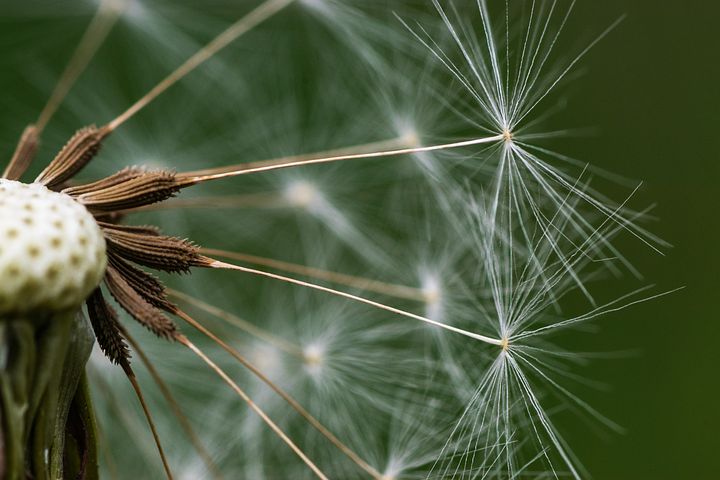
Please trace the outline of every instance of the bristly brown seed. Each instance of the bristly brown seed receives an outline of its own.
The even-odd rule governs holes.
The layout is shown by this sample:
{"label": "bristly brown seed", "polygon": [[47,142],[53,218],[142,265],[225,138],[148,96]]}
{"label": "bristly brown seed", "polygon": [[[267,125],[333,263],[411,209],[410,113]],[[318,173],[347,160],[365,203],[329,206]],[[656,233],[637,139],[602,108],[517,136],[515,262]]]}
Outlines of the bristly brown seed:
{"label": "bristly brown seed", "polygon": [[97,221],[98,225],[103,229],[114,230],[141,235],[154,236],[160,236],[160,231],[158,227],[153,225],[139,225],[141,226],[123,225],[101,221]]}
{"label": "bristly brown seed", "polygon": [[120,272],[113,267],[109,265],[106,272],[105,281],[108,288],[111,294],[120,305],[136,320],[158,336],[167,339],[174,339],[177,333],[177,327],[173,321],[148,302],[133,289]]}
{"label": "bristly brown seed", "polygon": [[118,271],[131,287],[147,302],[156,307],[171,313],[175,311],[175,306],[167,299],[166,290],[163,284],[153,275],[134,266],[116,254],[109,252],[108,256],[109,264]]}
{"label": "bristly brown seed", "polygon": [[105,128],[99,129],[95,126],[91,125],[76,132],[56,156],[34,181],[40,183],[51,189],[55,189],[78,173],[100,151],[102,140],[111,132]]}
{"label": "bristly brown seed", "polygon": [[102,226],[108,246],[108,250],[126,259],[150,268],[171,272],[188,272],[192,266],[205,266],[204,258],[199,252],[199,248],[188,240],[162,235],[156,233],[138,232],[137,229],[142,227],[109,226]]}
{"label": "bristly brown seed", "polygon": [[17,147],[10,162],[3,173],[2,177],[11,180],[19,180],[29,166],[36,153],[39,141],[38,136],[38,130],[35,125],[29,125],[23,132]]}
{"label": "bristly brown seed", "polygon": [[118,365],[125,366],[129,365],[130,361],[130,355],[116,311],[106,302],[102,294],[100,287],[97,287],[89,297],[86,302],[89,318],[99,346],[109,360]]}
{"label": "bristly brown seed", "polygon": [[62,192],[74,197],[76,197],[82,194],[92,192],[103,189],[112,187],[133,178],[135,178],[141,175],[145,172],[144,168],[132,166],[124,168],[109,176],[88,184],[74,186],[63,189]]}
{"label": "bristly brown seed", "polygon": [[[173,196],[182,188],[183,184],[177,181],[174,172],[164,170],[144,171],[134,170],[126,174],[125,178],[120,178],[116,176],[110,177],[108,184],[104,185],[100,182],[95,182],[95,189],[74,196],[76,200],[92,211],[106,212],[136,208],[163,201]],[[71,189],[66,189],[65,193],[73,194]]]}

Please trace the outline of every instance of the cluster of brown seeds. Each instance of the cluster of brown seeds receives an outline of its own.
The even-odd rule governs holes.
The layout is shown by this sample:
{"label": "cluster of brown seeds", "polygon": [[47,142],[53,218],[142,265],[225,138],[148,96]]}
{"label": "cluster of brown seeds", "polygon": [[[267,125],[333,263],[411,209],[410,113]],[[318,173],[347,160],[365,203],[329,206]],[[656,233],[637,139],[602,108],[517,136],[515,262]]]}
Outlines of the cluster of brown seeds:
{"label": "cluster of brown seeds", "polygon": [[[112,175],[91,183],[80,185],[68,185],[76,174],[99,152],[103,139],[111,132],[91,126],[78,131],[29,187],[36,190],[42,189],[56,198],[58,204],[72,204],[74,209],[86,215],[81,222],[90,224],[99,234],[102,241],[101,259],[93,258],[93,265],[101,265],[102,278],[85,279],[86,287],[81,293],[82,297],[70,299],[77,307],[85,297],[91,323],[100,347],[110,360],[125,367],[129,364],[129,351],[124,339],[124,331],[117,314],[104,298],[100,284],[101,280],[116,302],[137,321],[160,337],[172,339],[177,335],[177,326],[165,313],[177,313],[177,309],[167,298],[164,284],[142,267],[175,273],[188,272],[191,267],[209,266],[211,260],[200,254],[197,246],[185,239],[162,235],[156,227],[119,225],[117,221],[126,212],[168,199],[184,187],[194,184],[192,180],[178,178],[173,171],[151,170],[135,167],[125,168]],[[54,270],[45,271],[46,276],[57,270],[78,271],[78,262],[98,253],[88,249],[87,234],[81,240],[65,264],[57,264]],[[21,153],[14,158],[15,165],[6,174],[17,178],[24,173]],[[30,221],[44,222],[45,217],[28,212]],[[63,236],[50,233],[51,242],[62,242]],[[32,249],[33,242],[18,242],[27,246]],[[22,185],[13,179],[2,181]],[[30,283],[31,290],[42,290]],[[23,270],[34,267],[23,265]]]}

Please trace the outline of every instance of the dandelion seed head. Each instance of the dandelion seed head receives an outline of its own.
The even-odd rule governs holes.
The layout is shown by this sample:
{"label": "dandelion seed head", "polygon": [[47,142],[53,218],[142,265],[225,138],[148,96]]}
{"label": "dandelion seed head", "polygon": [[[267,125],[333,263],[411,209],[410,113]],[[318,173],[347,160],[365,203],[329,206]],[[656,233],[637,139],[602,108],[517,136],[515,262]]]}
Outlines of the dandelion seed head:
{"label": "dandelion seed head", "polygon": [[321,375],[326,361],[326,347],[319,342],[314,342],[307,345],[303,348],[303,357],[305,369],[312,377],[316,378]]}
{"label": "dandelion seed head", "polygon": [[396,455],[391,453],[389,458],[382,473],[381,480],[400,480],[401,476],[405,473],[408,468],[412,466],[407,463],[407,459],[404,454]]}
{"label": "dandelion seed head", "polygon": [[396,471],[394,470],[394,466],[390,466],[386,471],[381,474],[380,480],[396,480]]}
{"label": "dandelion seed head", "polygon": [[199,478],[203,478],[203,476],[206,471],[207,467],[203,461],[193,456],[184,458],[186,464],[181,468],[176,476],[181,480],[194,480]]}
{"label": "dandelion seed head", "polygon": [[394,112],[388,106],[388,111],[386,114],[389,118],[390,123],[397,134],[402,144],[410,148],[417,147],[422,144],[422,135],[414,119],[409,115],[405,115],[399,112]]}
{"label": "dandelion seed head", "polygon": [[262,371],[274,376],[283,372],[285,365],[281,353],[276,349],[266,343],[255,341],[247,348],[246,353],[249,360]]}
{"label": "dandelion seed head", "polygon": [[89,294],[100,282],[104,274],[106,265],[106,246],[102,231],[88,210],[67,195],[51,191],[39,184],[24,184],[13,180],[0,179],[0,302],[0,312],[57,311],[78,307]]}
{"label": "dandelion seed head", "polygon": [[296,175],[291,175],[282,179],[279,186],[281,197],[286,205],[297,210],[299,218],[303,219],[302,225],[306,225],[303,216],[315,223],[320,223],[331,233],[362,256],[375,261],[387,260],[387,256],[378,248],[377,243],[367,235],[367,226],[360,224],[352,214],[346,200],[338,195],[329,196],[328,189],[339,186],[344,179],[336,177],[327,178],[322,181],[312,180]]}
{"label": "dandelion seed head", "polygon": [[444,302],[442,279],[437,273],[426,270],[421,273],[420,283],[420,287],[425,303],[425,316],[431,319],[439,321],[443,319],[445,307]]}
{"label": "dandelion seed head", "polygon": [[506,144],[511,143],[512,143],[513,139],[513,135],[511,131],[506,127],[507,128],[504,128],[502,132],[503,140]]}
{"label": "dandelion seed head", "polygon": [[322,195],[314,184],[306,180],[294,180],[287,185],[283,193],[285,198],[290,205],[295,207],[312,211],[316,210],[324,203]]}

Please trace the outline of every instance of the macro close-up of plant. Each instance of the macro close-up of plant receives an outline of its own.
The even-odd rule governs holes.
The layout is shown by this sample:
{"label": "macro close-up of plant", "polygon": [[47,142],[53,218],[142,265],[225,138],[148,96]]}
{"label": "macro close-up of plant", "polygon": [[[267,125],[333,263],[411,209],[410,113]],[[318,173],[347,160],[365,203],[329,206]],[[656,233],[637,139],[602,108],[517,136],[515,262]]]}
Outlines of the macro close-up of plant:
{"label": "macro close-up of plant", "polygon": [[[712,44],[682,13],[653,2],[585,2],[570,0],[82,0],[10,0],[0,4],[0,151],[0,479],[180,478],[185,479],[312,479],[712,478],[716,433],[715,334],[708,301],[718,283],[708,267],[716,257],[704,220],[714,218],[716,167],[704,156],[713,135],[702,133],[716,87],[692,88],[697,81],[714,84],[715,64],[698,60]],[[706,265],[696,265],[699,250],[710,254]],[[672,42],[663,43],[670,24],[676,28]]]}

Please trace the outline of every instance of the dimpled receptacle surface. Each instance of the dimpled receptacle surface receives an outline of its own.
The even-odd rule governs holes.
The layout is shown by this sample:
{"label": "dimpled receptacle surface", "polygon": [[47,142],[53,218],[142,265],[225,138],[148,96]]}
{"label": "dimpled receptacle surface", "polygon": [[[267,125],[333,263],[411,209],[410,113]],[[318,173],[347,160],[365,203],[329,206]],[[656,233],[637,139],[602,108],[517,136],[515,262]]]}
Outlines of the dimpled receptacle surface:
{"label": "dimpled receptacle surface", "polygon": [[62,311],[79,307],[82,302],[101,281],[106,267],[106,247],[102,231],[88,210],[67,195],[51,191],[39,184],[26,184],[0,178],[0,315],[40,311],[45,312]]}

